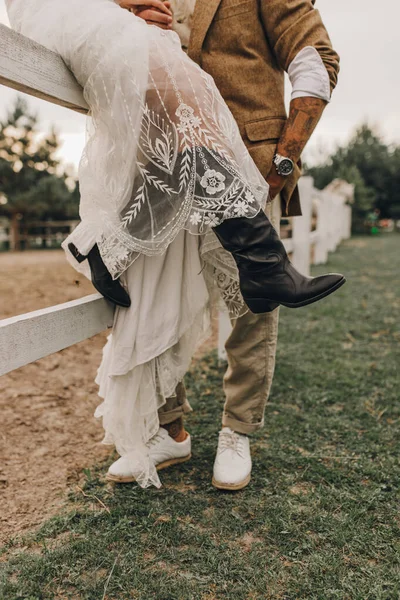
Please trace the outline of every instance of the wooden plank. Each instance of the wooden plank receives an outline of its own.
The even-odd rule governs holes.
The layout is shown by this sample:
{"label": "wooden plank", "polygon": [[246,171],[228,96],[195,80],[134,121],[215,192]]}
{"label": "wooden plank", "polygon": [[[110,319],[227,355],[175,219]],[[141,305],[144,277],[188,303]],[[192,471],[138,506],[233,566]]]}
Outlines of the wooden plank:
{"label": "wooden plank", "polygon": [[82,89],[72,73],[67,67],[60,56],[41,45],[4,25],[0,24],[0,83],[14,89],[82,113],[87,113],[89,108],[83,96]]}
{"label": "wooden plank", "polygon": [[292,246],[293,250],[292,262],[295,268],[299,270],[303,275],[308,275],[310,270],[310,239],[312,211],[312,201],[314,192],[313,179],[309,176],[304,176],[299,179],[298,184],[301,198],[302,216],[298,218],[296,216],[293,220]]}
{"label": "wooden plank", "polygon": [[48,355],[54,353],[93,336],[112,326],[114,309],[113,305],[109,303],[99,294],[93,294],[80,299],[7,319],[0,321],[0,376]]}

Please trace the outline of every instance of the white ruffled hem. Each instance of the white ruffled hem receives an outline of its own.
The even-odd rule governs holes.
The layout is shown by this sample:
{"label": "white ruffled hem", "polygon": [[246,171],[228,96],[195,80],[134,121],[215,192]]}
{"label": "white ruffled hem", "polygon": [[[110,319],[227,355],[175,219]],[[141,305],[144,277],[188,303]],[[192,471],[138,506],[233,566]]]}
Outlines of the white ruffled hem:
{"label": "white ruffled hem", "polygon": [[187,232],[182,230],[163,256],[153,257],[140,256],[122,276],[131,298],[131,305],[128,309],[116,308],[113,329],[104,348],[102,361],[95,380],[99,387],[99,396],[104,399],[95,412],[95,418],[102,418],[104,433],[103,444],[114,444],[120,456],[130,454],[137,483],[143,487],[161,485],[155,466],[150,459],[147,444],[159,429],[158,410],[175,391],[188,369],[195,350],[210,334],[211,328],[209,292],[202,274],[198,241]]}
{"label": "white ruffled hem", "polygon": [[105,433],[101,444],[114,445],[120,455],[132,454],[132,469],[136,474],[136,481],[142,487],[161,486],[157,470],[150,458],[146,444],[157,432],[159,428],[158,410],[166,403],[166,399],[174,394],[177,386],[189,368],[192,356],[198,347],[211,333],[209,306],[200,311],[178,341],[159,355],[145,363],[135,365],[124,374],[112,375],[114,358],[113,337],[111,333],[103,350],[103,358],[95,380],[99,387],[99,396],[104,400],[96,409],[94,416],[102,421]]}

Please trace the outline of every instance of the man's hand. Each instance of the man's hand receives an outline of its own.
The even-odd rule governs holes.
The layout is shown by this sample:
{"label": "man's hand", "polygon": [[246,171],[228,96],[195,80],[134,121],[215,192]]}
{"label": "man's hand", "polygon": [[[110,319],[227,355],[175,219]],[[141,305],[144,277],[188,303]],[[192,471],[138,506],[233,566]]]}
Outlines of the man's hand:
{"label": "man's hand", "polygon": [[121,7],[129,10],[139,17],[146,21],[150,25],[155,25],[163,29],[168,30],[172,29],[172,12],[170,3],[168,1],[164,2],[161,0],[122,0],[119,4]]}
{"label": "man's hand", "polygon": [[286,182],[287,178],[280,176],[277,172],[274,163],[271,170],[266,179],[266,180],[269,185],[269,198],[274,199],[280,192],[283,188]]}
{"label": "man's hand", "polygon": [[[293,99],[291,102],[289,115],[277,146],[276,152],[281,155],[290,158],[296,163],[299,159],[304,148],[321,117],[327,102],[321,99],[307,96]],[[282,190],[287,180],[286,177],[278,175],[274,163],[271,170],[266,179],[270,186],[270,197],[273,198]]]}

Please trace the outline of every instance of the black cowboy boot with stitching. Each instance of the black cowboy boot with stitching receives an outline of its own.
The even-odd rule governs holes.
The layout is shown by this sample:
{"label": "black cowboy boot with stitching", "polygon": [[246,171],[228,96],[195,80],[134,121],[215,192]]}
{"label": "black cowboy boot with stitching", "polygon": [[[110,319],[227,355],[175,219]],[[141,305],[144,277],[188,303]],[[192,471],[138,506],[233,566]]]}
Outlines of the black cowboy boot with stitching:
{"label": "black cowboy boot with stitching", "polygon": [[327,296],[341,287],[346,281],[345,277],[340,274],[332,273],[314,278],[305,276],[296,270],[289,259],[284,246],[277,233],[265,213],[261,210],[255,217],[251,218],[242,217],[227,219],[213,229],[223,247],[233,255],[239,271],[240,287],[244,300],[251,311],[255,314],[269,312],[282,305],[292,308],[302,307],[317,301]]}
{"label": "black cowboy boot with stitching", "polygon": [[129,307],[131,303],[129,296],[122,284],[118,280],[114,280],[105,265],[101,257],[97,244],[94,245],[87,255],[82,255],[78,250],[74,244],[70,243],[68,247],[76,260],[80,263],[87,259],[91,270],[91,274],[92,282],[96,290],[108,300],[117,305],[124,307]]}

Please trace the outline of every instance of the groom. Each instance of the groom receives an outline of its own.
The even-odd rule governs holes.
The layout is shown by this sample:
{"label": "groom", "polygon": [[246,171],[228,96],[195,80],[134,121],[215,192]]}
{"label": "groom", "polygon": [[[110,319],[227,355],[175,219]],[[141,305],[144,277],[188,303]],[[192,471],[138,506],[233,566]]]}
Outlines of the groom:
{"label": "groom", "polygon": [[[281,216],[302,215],[297,182],[301,174],[300,156],[319,120],[336,84],[339,70],[339,58],[333,48],[319,13],[314,7],[315,0],[174,0],[164,3],[164,12],[157,5],[160,0],[124,0],[123,5],[152,25],[176,30],[188,55],[211,75],[234,116],[251,155],[270,187],[270,194],[274,201],[270,207],[270,218],[277,230]],[[224,378],[225,403],[212,482],[219,489],[237,490],[246,486],[250,480],[252,463],[248,435],[264,426],[264,414],[274,372],[279,308],[270,313],[255,315],[250,312],[233,322],[232,332],[226,344],[228,368]],[[160,429],[149,451],[159,468],[189,460],[191,451],[191,440],[183,425],[183,414],[192,410],[186,398],[184,386],[180,384],[174,394],[159,411]],[[133,481],[123,457],[110,467],[108,477],[115,481]],[[288,73],[292,89],[289,115],[287,116],[284,103],[284,71]]]}

